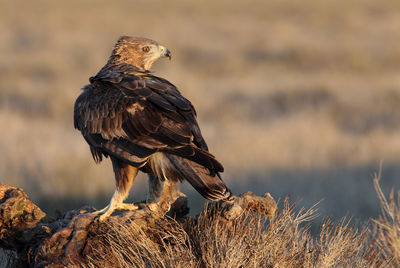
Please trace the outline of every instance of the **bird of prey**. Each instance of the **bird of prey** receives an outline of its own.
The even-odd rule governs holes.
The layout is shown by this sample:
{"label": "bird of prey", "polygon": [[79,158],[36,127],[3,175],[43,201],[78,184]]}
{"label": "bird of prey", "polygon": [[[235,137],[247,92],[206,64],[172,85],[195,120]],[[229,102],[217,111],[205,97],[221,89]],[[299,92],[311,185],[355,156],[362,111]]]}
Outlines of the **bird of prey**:
{"label": "bird of prey", "polygon": [[222,180],[219,173],[223,171],[223,167],[209,151],[196,119],[196,112],[191,102],[184,97],[172,83],[151,73],[150,68],[157,59],[167,57],[171,60],[171,52],[165,47],[150,39],[123,36],[118,39],[106,64],[97,74],[89,79],[90,84],[84,86],[74,105],[74,127],[80,131],[89,145],[94,160],[99,164],[105,156],[111,159],[116,181],[116,189],[109,204],[103,209],[95,212],[101,222],[111,215],[114,210],[138,210],[138,205],[123,203],[139,170],[148,174],[149,192],[146,202],[149,208],[156,208],[163,198],[173,202],[176,195],[178,182],[187,180],[205,199],[233,201],[232,193]]}

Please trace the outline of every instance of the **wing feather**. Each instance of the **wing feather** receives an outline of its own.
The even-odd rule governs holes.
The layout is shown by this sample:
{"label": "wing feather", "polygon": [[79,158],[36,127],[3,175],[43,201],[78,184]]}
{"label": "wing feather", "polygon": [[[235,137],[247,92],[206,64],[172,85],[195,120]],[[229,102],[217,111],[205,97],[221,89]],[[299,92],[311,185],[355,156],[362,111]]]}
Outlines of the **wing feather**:
{"label": "wing feather", "polygon": [[151,154],[158,151],[166,152],[186,158],[208,168],[212,172],[223,172],[223,167],[208,151],[207,146],[201,134],[196,118],[196,113],[191,103],[180,94],[176,87],[164,79],[150,75],[140,77],[113,72],[107,74],[99,75],[91,78],[91,84],[85,87],[83,92],[76,101],[74,111],[74,126],[80,130],[91,147],[95,160],[100,161],[99,150],[106,156],[111,155],[123,159],[132,164],[142,165]]}

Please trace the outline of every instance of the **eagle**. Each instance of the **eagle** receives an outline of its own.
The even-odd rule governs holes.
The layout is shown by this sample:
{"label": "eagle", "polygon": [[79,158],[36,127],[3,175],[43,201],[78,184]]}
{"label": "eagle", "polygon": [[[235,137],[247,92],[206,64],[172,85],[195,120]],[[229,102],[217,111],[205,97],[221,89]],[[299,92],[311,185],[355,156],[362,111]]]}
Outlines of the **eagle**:
{"label": "eagle", "polygon": [[94,160],[96,164],[109,157],[112,163],[116,184],[116,189],[108,205],[103,209],[94,212],[100,221],[104,221],[116,210],[139,210],[139,205],[123,203],[139,170],[148,174],[148,193],[145,206],[154,210],[163,202],[174,202],[179,191],[177,184],[185,179],[206,199],[232,201],[234,196],[219,175],[224,169],[222,165],[209,151],[196,119],[196,111],[191,102],[182,95],[175,85],[167,80],[154,75],[150,70],[153,63],[160,58],[171,58],[171,51],[151,39],[123,36],[118,39],[106,64],[95,76],[90,77],[89,83],[82,88],[82,92],[75,102],[74,109],[74,127],[79,130],[88,144]]}

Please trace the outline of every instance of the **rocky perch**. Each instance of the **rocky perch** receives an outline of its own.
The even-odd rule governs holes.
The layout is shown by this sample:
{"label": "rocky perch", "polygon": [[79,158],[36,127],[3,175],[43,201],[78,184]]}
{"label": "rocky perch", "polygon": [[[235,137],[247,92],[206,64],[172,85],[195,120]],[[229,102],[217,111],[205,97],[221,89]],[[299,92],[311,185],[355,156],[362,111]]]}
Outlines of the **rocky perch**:
{"label": "rocky perch", "polygon": [[[199,267],[208,267],[206,254],[219,254],[220,245],[215,245],[219,241],[208,239],[210,234],[224,237],[225,241],[229,242],[229,236],[245,225],[253,224],[254,219],[249,221],[249,213],[259,215],[258,220],[267,222],[268,218],[275,217],[277,210],[277,204],[268,192],[263,196],[257,196],[250,192],[237,196],[233,204],[221,202],[212,202],[207,204],[202,212],[195,218],[186,216],[189,210],[186,197],[179,197],[169,210],[163,208],[156,212],[145,208],[135,211],[129,211],[110,217],[104,222],[99,223],[91,213],[96,209],[88,207],[70,211],[58,218],[50,218],[38,207],[30,201],[22,189],[0,183],[0,247],[9,252],[8,265],[12,267],[137,267],[185,267],[189,265]],[[247,235],[243,233],[243,240]]]}

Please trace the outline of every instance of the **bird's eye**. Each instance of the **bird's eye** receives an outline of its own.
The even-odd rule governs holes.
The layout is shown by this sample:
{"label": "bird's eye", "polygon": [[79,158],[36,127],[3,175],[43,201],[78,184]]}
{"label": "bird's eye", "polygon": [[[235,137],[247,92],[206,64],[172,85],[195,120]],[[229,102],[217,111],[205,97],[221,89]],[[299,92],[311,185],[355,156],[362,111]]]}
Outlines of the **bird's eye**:
{"label": "bird's eye", "polygon": [[146,53],[150,51],[150,47],[148,46],[144,46],[142,49],[142,51]]}

